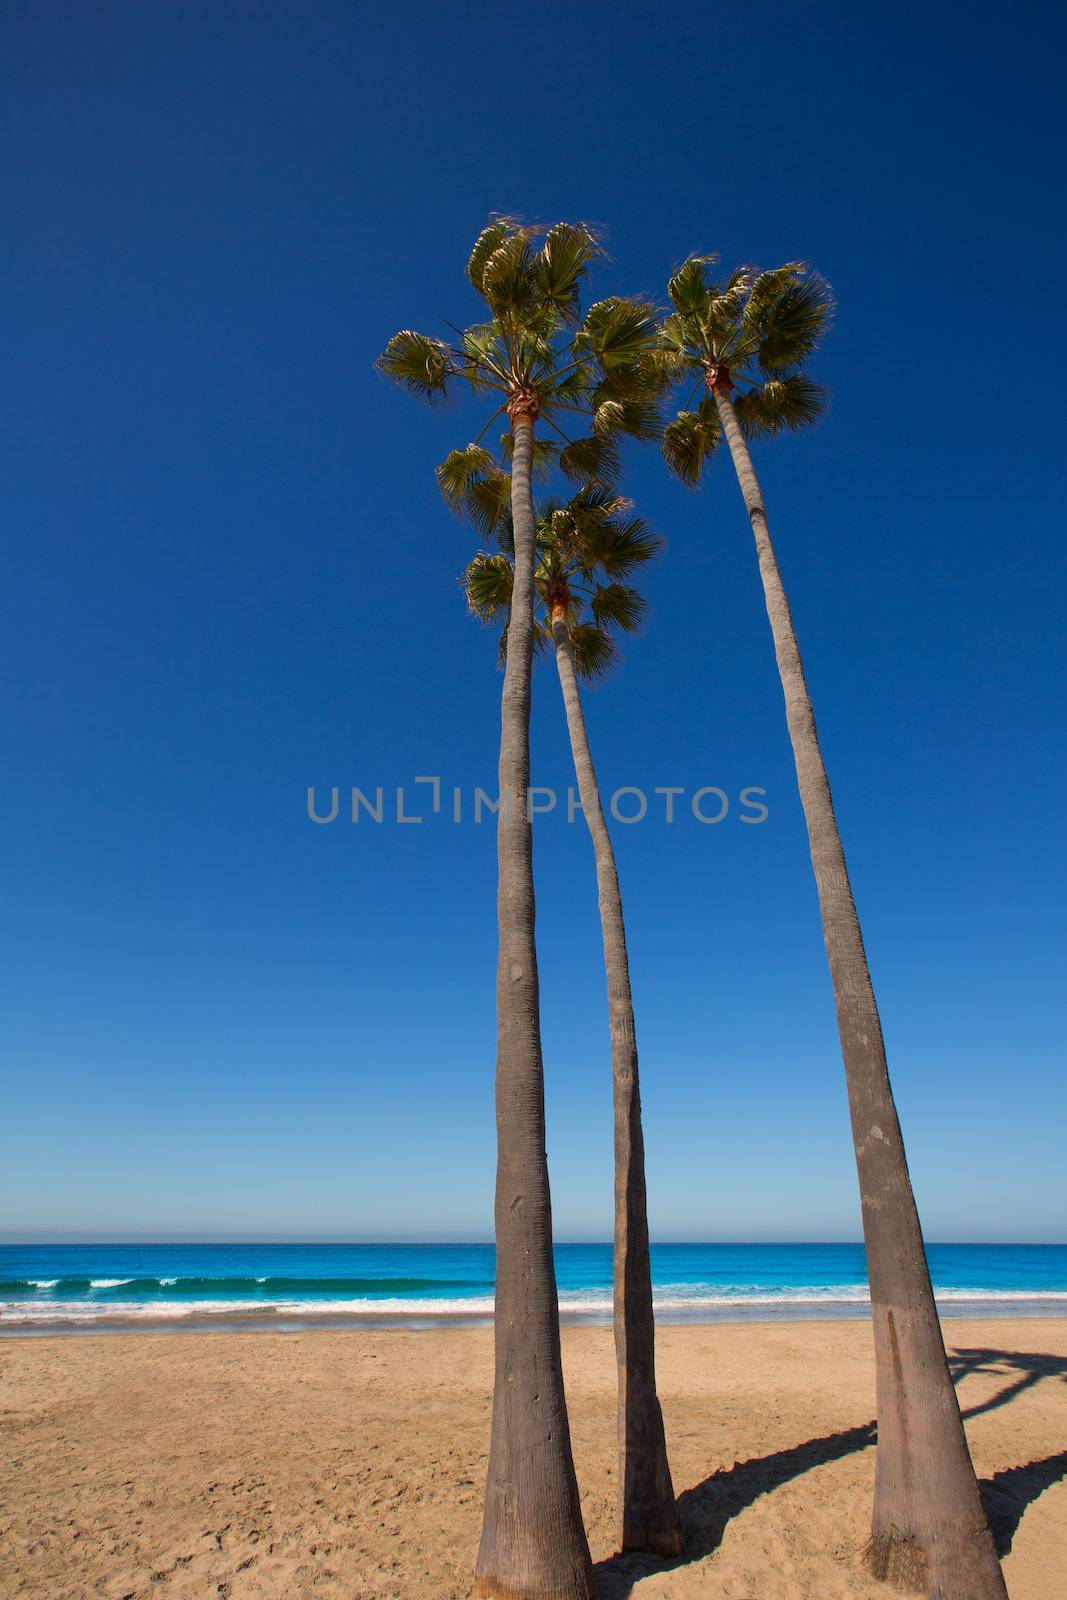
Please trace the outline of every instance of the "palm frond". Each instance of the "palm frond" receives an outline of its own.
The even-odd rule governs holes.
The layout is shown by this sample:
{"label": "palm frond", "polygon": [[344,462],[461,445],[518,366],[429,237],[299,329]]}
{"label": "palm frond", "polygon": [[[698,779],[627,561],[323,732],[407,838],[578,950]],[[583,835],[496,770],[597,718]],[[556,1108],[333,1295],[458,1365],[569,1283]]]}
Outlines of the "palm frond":
{"label": "palm frond", "polygon": [[612,487],[601,482],[590,481],[583,484],[575,494],[562,506],[557,502],[553,509],[564,509],[571,515],[577,517],[592,515],[600,519],[617,515],[631,507],[632,503]]}
{"label": "palm frond", "polygon": [[532,268],[533,250],[530,229],[522,228],[510,232],[487,258],[481,271],[481,292],[496,317],[518,319],[532,309],[536,301],[537,286]]}
{"label": "palm frond", "polygon": [[734,270],[726,281],[717,287],[710,299],[704,321],[706,347],[713,358],[724,359],[729,352],[730,360],[736,360],[737,334],[742,331],[741,320],[751,287],[753,269],[743,266]]}
{"label": "palm frond", "polygon": [[375,364],[379,371],[418,398],[432,405],[447,399],[449,378],[454,375],[451,352],[445,343],[413,330],[402,330],[391,338]]}
{"label": "palm frond", "polygon": [[477,237],[467,264],[467,277],[475,289],[484,294],[483,276],[486,263],[493,254],[515,230],[518,225],[514,220],[506,217],[498,217],[492,219]]}
{"label": "palm frond", "polygon": [[622,470],[622,461],[618,445],[614,437],[600,434],[578,439],[561,449],[558,460],[559,467],[565,476],[573,482],[580,483],[592,481],[609,488],[615,484]]}
{"label": "palm frond", "polygon": [[708,357],[705,330],[696,318],[688,318],[680,314],[667,315],[660,323],[654,361],[666,379],[682,376],[687,372],[699,370]]}
{"label": "palm frond", "polygon": [[778,377],[794,374],[818,345],[830,323],[833,311],[833,297],[828,285],[816,274],[810,272],[802,279],[794,278],[771,303],[763,315],[757,359],[761,370],[768,375]]}
{"label": "palm frond", "polygon": [[511,529],[511,475],[502,469],[495,467],[483,475],[471,478],[465,489],[463,508],[468,520],[485,541],[496,539],[503,549],[507,547]]}
{"label": "palm frond", "polygon": [[602,371],[592,388],[592,401],[595,406],[603,399],[612,399],[658,403],[668,388],[670,380],[659,360],[659,331],[651,348],[636,361],[617,365]]}
{"label": "palm frond", "polygon": [[795,374],[786,378],[769,380],[759,389],[735,398],[734,407],[743,430],[747,437],[773,436],[784,431],[799,431],[815,423],[827,408],[829,397],[828,391],[803,374]]}
{"label": "palm frond", "polygon": [[585,553],[608,577],[619,578],[627,576],[637,568],[656,558],[663,548],[664,541],[642,517],[623,520],[615,515],[603,518],[599,527],[592,531],[585,544]]}
{"label": "palm frond", "polygon": [[745,327],[761,338],[766,330],[765,319],[769,310],[793,282],[808,270],[807,264],[801,261],[794,261],[755,274],[743,315]]}
{"label": "palm frond", "polygon": [[593,430],[595,434],[609,435],[620,431],[624,414],[624,406],[622,401],[613,399],[603,399],[595,408],[593,415]]}
{"label": "palm frond", "polygon": [[656,308],[649,302],[633,297],[610,297],[591,306],[575,339],[575,349],[591,354],[605,371],[638,363],[651,355],[657,343],[658,329]]}
{"label": "palm frond", "polygon": [[590,397],[596,386],[596,378],[584,364],[564,371],[558,378],[552,373],[544,375],[540,384],[544,408],[551,409],[555,404],[567,410],[583,409],[590,402]]}
{"label": "palm frond", "polygon": [[654,399],[633,398],[624,400],[605,399],[597,405],[593,415],[593,429],[596,434],[621,434],[630,438],[648,441],[658,439],[662,434],[663,420],[660,404]]}
{"label": "palm frond", "polygon": [[[517,308],[509,323],[514,354],[512,371],[533,374],[536,370],[550,376],[558,362],[558,354],[553,344],[560,332],[563,320],[556,308],[547,303],[539,303],[532,298]],[[537,290],[531,289],[531,297]]]}
{"label": "palm frond", "polygon": [[484,623],[493,623],[510,613],[514,578],[512,563],[505,555],[480,552],[475,555],[465,570],[462,580],[469,610]]}
{"label": "palm frond", "polygon": [[599,629],[616,628],[623,632],[632,633],[639,631],[648,605],[635,589],[617,582],[604,585],[598,585],[594,591],[590,607],[593,618]]}
{"label": "palm frond", "polygon": [[467,492],[472,480],[477,477],[483,477],[493,470],[495,464],[490,452],[474,444],[470,444],[464,448],[453,450],[435,470],[436,479],[440,492],[452,511],[459,516],[463,514]]}
{"label": "palm frond", "polygon": [[668,281],[668,295],[676,310],[684,317],[700,317],[705,311],[713,288],[709,269],[720,259],[715,255],[692,254],[686,259]]}
{"label": "palm frond", "polygon": [[554,308],[565,321],[574,322],[578,313],[580,284],[600,250],[592,231],[584,224],[557,223],[549,229],[532,265],[533,274],[543,300]]}
{"label": "palm frond", "polygon": [[589,680],[601,680],[609,674],[618,660],[618,652],[608,632],[592,623],[575,623],[569,627],[568,632],[576,669],[580,676]]}
{"label": "palm frond", "polygon": [[491,366],[499,371],[501,375],[506,376],[508,359],[503,344],[503,334],[499,323],[495,319],[486,323],[469,327],[462,334],[462,348],[469,361],[479,365]]}
{"label": "palm frond", "polygon": [[669,469],[687,486],[693,487],[699,482],[706,462],[714,452],[721,438],[721,426],[712,400],[704,400],[698,411],[683,411],[663,430],[662,453]]}

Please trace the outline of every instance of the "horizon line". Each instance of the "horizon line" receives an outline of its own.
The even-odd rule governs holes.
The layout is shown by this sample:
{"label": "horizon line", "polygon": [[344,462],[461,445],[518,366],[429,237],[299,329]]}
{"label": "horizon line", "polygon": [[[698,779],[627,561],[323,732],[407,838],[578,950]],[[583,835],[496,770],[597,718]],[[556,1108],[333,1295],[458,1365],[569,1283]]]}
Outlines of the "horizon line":
{"label": "horizon line", "polygon": [[[82,1231],[64,1230],[0,1230],[0,1249],[37,1244],[64,1245],[248,1245],[319,1245],[435,1248],[496,1247],[492,1235],[463,1238],[427,1238],[355,1237],[339,1234],[293,1234],[252,1233],[203,1234],[176,1230],[135,1234],[121,1230]],[[697,1246],[791,1246],[801,1245],[865,1247],[863,1238],[722,1237],[718,1238],[666,1238],[650,1240],[652,1247]],[[1066,1247],[1067,1239],[928,1239],[926,1245],[942,1245],[1017,1248]],[[553,1246],[612,1248],[611,1238],[553,1239]]]}

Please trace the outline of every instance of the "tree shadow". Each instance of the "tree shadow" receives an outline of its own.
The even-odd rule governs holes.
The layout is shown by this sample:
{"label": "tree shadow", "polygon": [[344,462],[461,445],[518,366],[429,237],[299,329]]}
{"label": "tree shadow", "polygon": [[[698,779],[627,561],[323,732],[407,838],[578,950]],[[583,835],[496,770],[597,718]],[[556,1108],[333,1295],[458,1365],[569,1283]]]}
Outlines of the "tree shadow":
{"label": "tree shadow", "polygon": [[1014,1537],[1027,1507],[1051,1486],[1067,1476],[1067,1450],[1054,1455],[1000,1471],[979,1483],[998,1553],[1003,1558],[1010,1551]]}
{"label": "tree shadow", "polygon": [[947,1353],[954,1383],[958,1386],[962,1379],[973,1374],[987,1374],[1000,1375],[1005,1369],[1020,1375],[986,1401],[962,1410],[963,1419],[972,1418],[1007,1404],[1047,1377],[1058,1377],[1067,1383],[1067,1358],[1046,1353],[1008,1351],[992,1348],[952,1349]]}
{"label": "tree shadow", "polygon": [[763,1457],[750,1459],[719,1470],[678,1497],[677,1504],[686,1547],[681,1556],[667,1560],[632,1552],[620,1553],[596,1565],[602,1600],[628,1600],[637,1581],[650,1573],[670,1571],[703,1559],[718,1548],[728,1522],[760,1497],[808,1471],[874,1445],[876,1433],[874,1420],[865,1424],[806,1442]]}
{"label": "tree shadow", "polygon": [[[718,1548],[729,1521],[762,1496],[804,1473],[875,1445],[877,1424],[873,1421],[719,1470],[679,1496],[677,1503],[686,1545],[683,1555],[668,1560],[632,1552],[620,1553],[596,1564],[602,1600],[628,1600],[638,1580],[652,1573],[672,1571],[706,1558]],[[1027,1506],[1049,1487],[1067,1475],[1066,1451],[999,1472],[979,1483],[1000,1556],[1007,1554]],[[1067,1378],[1067,1357],[977,1347],[949,1351],[949,1365],[956,1385],[968,1375],[1014,1372],[1020,1375],[986,1401],[961,1411],[966,1420],[1006,1404],[1047,1377]]]}

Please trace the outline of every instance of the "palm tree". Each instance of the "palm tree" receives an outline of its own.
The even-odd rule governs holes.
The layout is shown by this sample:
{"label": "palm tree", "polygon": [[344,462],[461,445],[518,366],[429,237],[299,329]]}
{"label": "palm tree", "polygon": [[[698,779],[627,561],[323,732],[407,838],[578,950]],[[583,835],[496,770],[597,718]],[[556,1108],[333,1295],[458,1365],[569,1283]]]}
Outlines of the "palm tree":
{"label": "palm tree", "polygon": [[[948,1600],[1005,1600],[1006,1591],[972,1466],[949,1370],[888,1072],[881,1025],[798,644],[747,441],[807,426],[823,411],[826,395],[802,369],[827,327],[833,306],[827,285],[802,262],[760,273],[743,266],[721,283],[713,281],[713,257],[692,256],[668,283],[672,309],[661,326],[665,366],[676,378],[695,381],[687,406],[665,430],[663,452],[669,467],[689,486],[698,484],[704,465],[725,435],[755,539],[819,898],[850,1104],[870,1282],[877,1373],[878,1453],[869,1564],[877,1577]],[[687,409],[702,390],[698,409]]]}
{"label": "palm tree", "polygon": [[[636,1035],[621,894],[611,837],[603,811],[584,716],[578,680],[604,677],[617,659],[611,631],[633,632],[639,627],[646,602],[624,580],[655,555],[661,543],[642,518],[629,516],[630,503],[611,492],[588,485],[565,505],[546,503],[538,520],[537,613],[534,627],[538,644],[554,648],[581,805],[593,842],[607,983],[613,1078],[615,1169],[614,1278],[614,1323],[618,1379],[618,1522],[621,1548],[676,1556],[683,1547],[655,1378],[654,1328]],[[506,553],[478,554],[466,569],[465,584],[470,610],[486,623],[507,619],[512,605],[514,576],[506,524],[500,531]],[[500,638],[506,656],[507,633]]]}
{"label": "palm tree", "polygon": [[[497,1123],[495,1377],[492,1431],[481,1542],[476,1567],[476,1594],[518,1600],[595,1600],[596,1586],[581,1517],[563,1388],[546,1151],[531,836],[528,808],[534,545],[532,473],[552,456],[565,474],[610,476],[618,465],[620,433],[646,434],[656,427],[651,378],[641,384],[639,365],[655,338],[652,308],[616,299],[595,304],[580,322],[580,288],[599,249],[588,227],[563,223],[541,231],[498,217],[478,235],[466,274],[488,310],[488,319],[459,333],[454,343],[406,329],[393,336],[377,363],[383,374],[432,405],[466,384],[475,397],[496,401],[488,423],[504,413],[509,423],[510,485],[485,474],[486,454],[476,442],[451,454],[437,473],[443,490],[484,512],[479,496],[508,493],[514,522],[515,586],[502,695],[499,765],[496,1119]],[[571,441],[560,425],[573,417],[591,420],[589,435]],[[564,437],[565,449],[534,438],[538,419]]]}

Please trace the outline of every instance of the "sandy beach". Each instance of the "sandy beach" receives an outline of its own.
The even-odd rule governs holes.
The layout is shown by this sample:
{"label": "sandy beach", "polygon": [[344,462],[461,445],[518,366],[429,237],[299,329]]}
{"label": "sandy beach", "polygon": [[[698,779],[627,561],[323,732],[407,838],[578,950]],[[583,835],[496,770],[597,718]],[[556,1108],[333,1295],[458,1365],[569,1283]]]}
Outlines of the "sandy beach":
{"label": "sandy beach", "polygon": [[[465,1595],[479,1527],[492,1376],[490,1330],[457,1328],[428,1332],[191,1333],[10,1339],[0,1342],[0,1429],[3,1463],[0,1497],[0,1595],[41,1600],[163,1600],[341,1597],[352,1600],[455,1600]],[[858,1557],[866,1536],[873,1476],[873,1376],[867,1323],[796,1323],[665,1327],[659,1339],[661,1386],[674,1474],[689,1542],[686,1559],[668,1570],[641,1559],[613,1557],[614,1377],[610,1332],[603,1328],[565,1328],[563,1352],[584,1514],[605,1600],[712,1597],[734,1600],[868,1600],[888,1592],[865,1579]],[[945,1326],[976,1466],[990,1494],[1011,1600],[1055,1600],[1067,1587],[1067,1319],[951,1322]]]}

